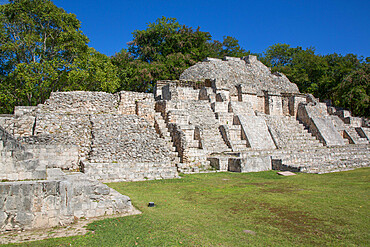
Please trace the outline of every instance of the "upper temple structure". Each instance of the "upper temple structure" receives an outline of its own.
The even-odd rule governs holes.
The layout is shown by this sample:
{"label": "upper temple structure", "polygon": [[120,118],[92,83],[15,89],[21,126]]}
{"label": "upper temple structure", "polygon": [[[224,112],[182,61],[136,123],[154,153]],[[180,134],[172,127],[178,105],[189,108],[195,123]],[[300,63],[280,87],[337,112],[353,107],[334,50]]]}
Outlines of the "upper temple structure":
{"label": "upper temple structure", "polygon": [[[349,111],[339,109],[321,102],[311,95],[301,94],[296,85],[292,83],[282,73],[273,73],[253,56],[243,58],[225,57],[224,60],[209,58],[185,70],[177,81],[157,81],[153,94],[122,91],[114,94],[99,92],[54,92],[45,103],[34,107],[16,107],[13,115],[0,115],[0,179],[7,182],[0,182],[0,231],[52,226],[72,222],[74,217],[90,217],[132,211],[131,200],[100,182],[127,181],[179,178],[179,173],[205,172],[214,171],[251,172],[275,169],[299,172],[320,173],[339,171],[368,166],[370,162],[369,145],[370,135],[369,124],[366,119],[351,116]],[[21,190],[25,193],[14,193]]]}

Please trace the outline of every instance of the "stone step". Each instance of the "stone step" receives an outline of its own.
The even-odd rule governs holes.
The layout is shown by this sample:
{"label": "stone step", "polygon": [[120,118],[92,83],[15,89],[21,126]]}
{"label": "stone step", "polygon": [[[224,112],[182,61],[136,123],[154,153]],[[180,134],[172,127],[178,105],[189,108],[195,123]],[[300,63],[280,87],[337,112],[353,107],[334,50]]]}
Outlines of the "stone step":
{"label": "stone step", "polygon": [[337,156],[339,155],[333,156],[326,156],[328,157],[317,156],[305,157],[307,156],[299,157],[282,158],[284,164],[291,164],[289,165],[295,164],[299,165],[303,163],[314,163],[318,162],[318,163],[326,161],[334,161],[349,160],[362,158],[365,159],[370,158],[370,156],[365,154],[361,155],[345,155]]}
{"label": "stone step", "polygon": [[278,170],[284,170],[296,172],[315,173],[321,173],[336,172],[349,170],[357,168],[365,167],[369,166],[369,163],[362,160],[357,160],[353,161],[343,161],[338,163],[332,164],[334,163],[326,163],[314,166],[307,165],[305,166],[301,166],[297,167],[288,165],[282,165],[278,167],[273,167],[273,169]]}
{"label": "stone step", "polygon": [[178,172],[185,173],[194,173],[207,172],[211,172],[214,170],[210,165],[210,161],[206,160],[204,161],[200,161],[185,163],[179,163],[177,164],[177,168]]}

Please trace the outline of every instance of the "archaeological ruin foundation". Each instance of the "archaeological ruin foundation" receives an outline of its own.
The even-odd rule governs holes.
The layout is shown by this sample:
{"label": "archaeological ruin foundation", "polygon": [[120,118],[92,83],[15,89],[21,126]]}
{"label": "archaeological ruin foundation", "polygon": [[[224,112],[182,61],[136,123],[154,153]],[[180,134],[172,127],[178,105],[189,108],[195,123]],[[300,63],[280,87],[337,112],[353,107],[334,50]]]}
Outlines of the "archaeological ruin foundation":
{"label": "archaeological ruin foundation", "polygon": [[298,172],[321,173],[340,171],[369,166],[370,133],[368,120],[351,116],[349,111],[339,109],[321,102],[310,95],[301,94],[297,86],[289,81],[283,74],[273,73],[253,56],[242,58],[226,57],[222,60],[210,58],[189,68],[175,81],[157,81],[154,93],[120,92],[113,94],[101,92],[54,92],[45,103],[34,107],[17,106],[13,115],[0,115],[0,124],[0,231],[56,226],[70,223],[77,218],[128,212],[133,209],[129,198],[106,186],[102,182],[131,181],[180,178],[179,173],[191,173],[217,171],[244,172],[254,172],[274,169]]}

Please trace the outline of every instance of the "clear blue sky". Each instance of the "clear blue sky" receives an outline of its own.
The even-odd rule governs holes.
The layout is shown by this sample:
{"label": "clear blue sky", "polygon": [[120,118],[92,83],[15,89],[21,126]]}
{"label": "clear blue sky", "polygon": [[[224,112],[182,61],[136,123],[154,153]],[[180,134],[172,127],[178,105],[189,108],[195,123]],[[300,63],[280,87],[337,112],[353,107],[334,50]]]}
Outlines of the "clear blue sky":
{"label": "clear blue sky", "polygon": [[132,39],[132,31],[145,29],[147,23],[152,22],[162,16],[177,18],[180,24],[184,24],[195,28],[199,26],[202,31],[210,32],[214,39],[221,40],[226,35],[236,37],[242,47],[253,52],[263,52],[267,47],[277,43],[287,43],[294,47],[299,46],[305,48],[313,45],[319,54],[339,53],[343,54],[352,53],[364,56],[370,56],[370,0],[256,0],[252,1],[246,0],[199,0],[195,1],[185,0],[108,0],[104,1],[88,0],[55,0],[54,3],[67,11],[75,14],[82,24],[82,30],[90,40],[90,46],[107,55],[111,55],[127,47],[126,43]]}

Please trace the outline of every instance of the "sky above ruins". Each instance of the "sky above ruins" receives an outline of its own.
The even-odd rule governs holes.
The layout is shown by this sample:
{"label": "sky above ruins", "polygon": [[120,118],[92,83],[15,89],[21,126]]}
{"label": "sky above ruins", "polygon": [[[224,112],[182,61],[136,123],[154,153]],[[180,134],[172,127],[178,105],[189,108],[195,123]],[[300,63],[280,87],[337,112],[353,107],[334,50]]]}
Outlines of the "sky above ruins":
{"label": "sky above ruins", "polygon": [[111,55],[127,47],[126,43],[132,40],[132,31],[145,29],[147,23],[152,22],[162,16],[177,18],[178,22],[195,28],[199,26],[202,31],[210,32],[213,38],[222,41],[223,36],[234,36],[243,48],[252,52],[263,52],[267,47],[277,43],[284,43],[289,44],[293,47],[300,46],[304,48],[313,46],[319,54],[339,53],[343,54],[352,53],[364,56],[370,56],[370,0],[364,0],[279,0],[262,0],[258,1],[240,0],[195,0],[110,0],[106,1],[88,0],[54,0],[55,5],[75,14],[82,23],[82,30],[90,39],[90,46],[107,55]]}

